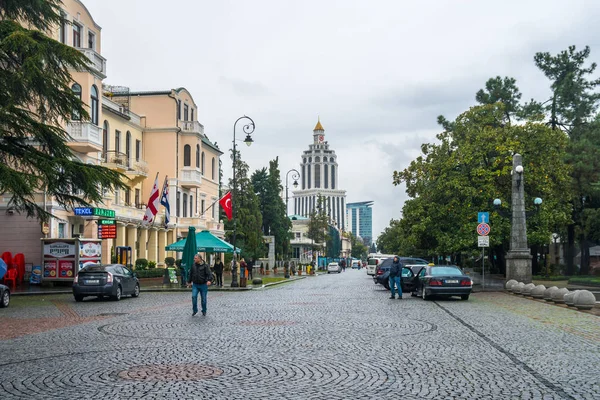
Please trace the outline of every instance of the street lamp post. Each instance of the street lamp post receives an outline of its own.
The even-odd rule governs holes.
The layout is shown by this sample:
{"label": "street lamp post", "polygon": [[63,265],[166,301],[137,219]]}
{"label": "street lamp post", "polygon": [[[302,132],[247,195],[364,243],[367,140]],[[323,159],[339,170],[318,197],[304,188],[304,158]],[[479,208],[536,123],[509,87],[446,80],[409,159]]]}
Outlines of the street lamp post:
{"label": "street lamp post", "polygon": [[232,179],[233,183],[232,196],[232,202],[233,234],[233,238],[232,242],[233,248],[232,277],[231,287],[238,287],[236,263],[235,264],[236,256],[236,246],[237,208],[235,202],[237,197],[236,190],[237,189],[236,182],[236,126],[239,121],[245,119],[249,121],[246,125],[243,126],[243,130],[246,135],[244,142],[249,147],[253,142],[251,135],[255,129],[255,122],[249,117],[244,115],[236,120],[234,124],[233,131],[233,172]]}
{"label": "street lamp post", "polygon": [[293,172],[292,179],[294,179],[293,185],[295,190],[298,186],[298,181],[297,181],[300,177],[300,173],[295,169],[290,169],[286,174],[286,185],[285,190],[286,188],[286,215],[288,215],[289,211],[288,203],[289,199],[288,192],[288,178],[290,173]]}

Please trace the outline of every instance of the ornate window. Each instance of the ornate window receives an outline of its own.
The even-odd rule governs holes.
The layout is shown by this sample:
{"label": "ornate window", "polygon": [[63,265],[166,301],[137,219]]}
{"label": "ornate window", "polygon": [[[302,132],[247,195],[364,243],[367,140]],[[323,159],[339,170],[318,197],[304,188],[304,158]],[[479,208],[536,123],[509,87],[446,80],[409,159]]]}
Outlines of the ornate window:
{"label": "ornate window", "polygon": [[191,166],[191,146],[186,144],[184,147],[184,167],[188,167]]}
{"label": "ornate window", "polygon": [[[82,93],[82,89],[80,85],[76,83],[75,82],[72,86],[72,90],[75,96],[76,96],[81,100]],[[77,121],[81,120],[81,116],[77,110],[73,110],[71,118],[72,120]]]}
{"label": "ornate window", "polygon": [[90,104],[91,114],[91,121],[94,125],[98,125],[99,111],[99,101],[98,90],[96,86],[92,84],[91,91],[91,100]]}

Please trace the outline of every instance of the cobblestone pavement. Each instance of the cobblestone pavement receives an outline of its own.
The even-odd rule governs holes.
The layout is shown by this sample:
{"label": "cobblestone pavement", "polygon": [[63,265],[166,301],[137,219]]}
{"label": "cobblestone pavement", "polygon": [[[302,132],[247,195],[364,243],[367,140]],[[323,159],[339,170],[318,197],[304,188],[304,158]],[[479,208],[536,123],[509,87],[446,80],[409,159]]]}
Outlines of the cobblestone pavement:
{"label": "cobblestone pavement", "polygon": [[317,276],[261,290],[209,293],[208,316],[191,317],[190,293],[143,293],[138,299],[126,298],[119,302],[91,300],[76,304],[70,295],[15,297],[10,307],[0,311],[0,399],[164,398],[257,399],[585,399],[600,399],[600,317],[502,293],[476,293],[469,301],[451,300],[424,301],[405,294],[403,301],[393,300],[362,271],[350,270],[342,274]]}

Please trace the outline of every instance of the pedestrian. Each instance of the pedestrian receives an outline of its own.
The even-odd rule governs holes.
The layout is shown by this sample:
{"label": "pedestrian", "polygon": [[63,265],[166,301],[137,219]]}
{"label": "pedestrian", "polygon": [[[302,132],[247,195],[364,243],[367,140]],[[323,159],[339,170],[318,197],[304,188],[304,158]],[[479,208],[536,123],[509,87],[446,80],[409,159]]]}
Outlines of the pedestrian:
{"label": "pedestrian", "polygon": [[343,272],[345,272],[346,266],[346,261],[342,259],[341,261],[341,265]]}
{"label": "pedestrian", "polygon": [[223,285],[222,278],[224,266],[222,262],[220,257],[217,257],[213,268],[216,278],[216,286],[222,287]]}
{"label": "pedestrian", "polygon": [[397,287],[399,299],[402,299],[401,277],[402,273],[402,266],[397,256],[395,256],[393,260],[392,264],[390,268],[389,279],[389,284],[391,291],[391,295],[390,299],[395,299],[395,287]]}
{"label": "pedestrian", "polygon": [[253,273],[254,263],[254,259],[252,258],[250,258],[247,268],[248,268],[248,275],[249,279],[253,279]]}
{"label": "pedestrian", "polygon": [[207,307],[207,297],[208,287],[211,283],[212,279],[212,274],[209,265],[205,263],[200,255],[196,254],[194,257],[194,263],[189,272],[187,287],[192,287],[192,302],[193,312],[192,316],[194,316],[198,313],[197,298],[199,292],[201,296],[201,307],[202,315],[206,317]]}
{"label": "pedestrian", "polygon": [[[242,257],[240,263],[240,275],[244,270],[244,275],[245,275],[245,271],[247,270],[247,264],[244,257]],[[242,276],[242,278],[246,278],[246,276],[244,276]]]}

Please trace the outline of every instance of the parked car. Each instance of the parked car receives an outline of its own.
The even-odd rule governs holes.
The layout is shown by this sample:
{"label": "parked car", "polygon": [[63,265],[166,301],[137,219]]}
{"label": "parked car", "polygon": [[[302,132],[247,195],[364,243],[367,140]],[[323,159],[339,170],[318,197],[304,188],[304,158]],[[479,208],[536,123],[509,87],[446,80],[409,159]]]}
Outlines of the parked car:
{"label": "parked car", "polygon": [[[384,285],[389,291],[389,271],[391,266],[393,262],[393,257],[384,260],[377,266],[376,273],[374,277],[374,283]],[[419,258],[403,257],[398,257],[400,262],[403,267],[407,267],[411,269],[413,273],[413,276],[417,276],[422,268],[428,265],[427,261]]]}
{"label": "parked car", "polygon": [[421,296],[424,300],[428,300],[435,296],[443,296],[447,297],[454,296],[460,296],[462,300],[468,300],[470,294],[472,290],[472,281],[459,267],[450,265],[444,266],[435,266],[428,265],[420,271],[415,281],[415,285],[412,296]]}
{"label": "parked car", "polygon": [[359,269],[361,268],[362,262],[359,260],[352,260],[351,268],[354,269]]}
{"label": "parked car", "polygon": [[328,264],[327,270],[328,274],[332,272],[342,273],[342,267],[336,262],[332,262]]}
{"label": "parked car", "polygon": [[378,265],[385,260],[389,258],[385,257],[373,257],[368,259],[367,264],[367,275],[371,275],[372,276],[376,275],[376,270]]}
{"label": "parked car", "polygon": [[10,291],[9,287],[4,285],[0,284],[0,308],[4,308],[9,306],[10,302]]}
{"label": "parked car", "polygon": [[75,278],[73,284],[73,294],[76,301],[81,302],[85,296],[96,296],[100,298],[108,296],[117,301],[119,301],[123,295],[130,295],[133,297],[138,297],[140,293],[140,284],[136,274],[131,271],[128,267],[120,264],[90,264],[81,269]]}

